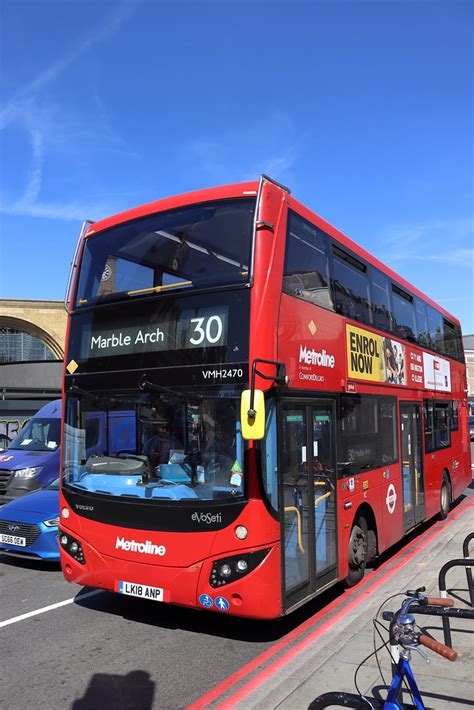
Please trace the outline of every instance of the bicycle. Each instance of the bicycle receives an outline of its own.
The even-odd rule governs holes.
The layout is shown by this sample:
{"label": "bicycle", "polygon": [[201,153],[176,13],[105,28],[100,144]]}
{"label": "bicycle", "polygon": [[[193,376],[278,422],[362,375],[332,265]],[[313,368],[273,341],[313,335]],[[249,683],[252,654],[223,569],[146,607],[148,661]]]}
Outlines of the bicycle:
{"label": "bicycle", "polygon": [[[454,606],[453,600],[427,597],[423,594],[425,587],[415,590],[408,590],[404,596],[408,597],[397,612],[384,612],[381,617],[390,623],[389,628],[383,627],[389,634],[390,655],[392,660],[393,676],[386,700],[368,698],[363,695],[344,692],[331,692],[323,694],[314,699],[307,710],[319,710],[333,706],[353,708],[357,710],[403,710],[404,706],[401,699],[402,684],[405,683],[409,691],[416,710],[426,710],[410,664],[412,651],[416,651],[429,662],[428,655],[420,647],[425,647],[451,661],[455,661],[458,652],[416,629],[415,604],[419,607],[433,606],[446,608]],[[357,673],[362,666],[371,656],[375,655],[378,663],[377,652],[388,645],[385,641],[382,647],[376,648],[372,654],[363,660],[355,671],[354,680],[357,690]],[[384,605],[393,597],[389,597],[378,610],[374,623],[375,629],[379,623],[377,619]],[[410,608],[414,612],[409,614]]]}

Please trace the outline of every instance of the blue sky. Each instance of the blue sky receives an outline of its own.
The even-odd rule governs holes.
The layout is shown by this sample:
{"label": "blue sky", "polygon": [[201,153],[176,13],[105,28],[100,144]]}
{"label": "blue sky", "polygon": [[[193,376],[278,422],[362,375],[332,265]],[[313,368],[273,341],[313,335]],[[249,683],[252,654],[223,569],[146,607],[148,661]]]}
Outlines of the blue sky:
{"label": "blue sky", "polygon": [[0,6],[1,81],[0,88],[0,297],[62,299],[73,249],[83,218],[97,219],[158,198],[203,187],[253,179],[263,171],[291,187],[293,194],[460,318],[465,333],[474,333],[473,44],[474,4],[469,0],[344,0],[164,1],[3,0]]}

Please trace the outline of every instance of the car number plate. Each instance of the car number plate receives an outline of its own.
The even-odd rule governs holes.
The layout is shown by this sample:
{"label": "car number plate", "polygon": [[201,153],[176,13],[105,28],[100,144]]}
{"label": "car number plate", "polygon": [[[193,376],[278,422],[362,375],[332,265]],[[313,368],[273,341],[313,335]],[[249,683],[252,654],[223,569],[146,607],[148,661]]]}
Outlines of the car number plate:
{"label": "car number plate", "polygon": [[118,581],[118,592],[122,594],[159,601],[165,601],[165,591],[161,588],[154,587],[135,583],[124,581]]}
{"label": "car number plate", "polygon": [[4,534],[0,534],[0,543],[3,543],[17,546],[26,547],[26,538],[12,535]]}

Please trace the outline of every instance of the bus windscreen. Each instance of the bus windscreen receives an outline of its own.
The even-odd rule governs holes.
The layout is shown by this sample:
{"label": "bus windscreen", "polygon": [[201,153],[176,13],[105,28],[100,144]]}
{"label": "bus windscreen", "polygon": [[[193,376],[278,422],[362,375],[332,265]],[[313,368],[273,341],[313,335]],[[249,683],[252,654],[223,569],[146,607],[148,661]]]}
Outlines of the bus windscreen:
{"label": "bus windscreen", "polygon": [[76,298],[76,307],[87,306],[106,300],[126,299],[178,289],[197,289],[248,283],[255,204],[255,199],[237,198],[200,204],[155,214],[122,224],[91,236],[86,240]]}
{"label": "bus windscreen", "polygon": [[[192,500],[196,502],[223,499],[234,500],[242,497],[244,492],[244,442],[240,434],[239,401],[235,393],[221,386],[208,394],[185,395],[145,382],[142,391],[131,397],[130,393],[108,396],[102,393],[98,396],[77,388],[78,396],[68,397],[66,408],[63,451],[64,465],[64,484],[76,491],[137,500],[170,501]],[[148,387],[161,391],[147,392]]]}

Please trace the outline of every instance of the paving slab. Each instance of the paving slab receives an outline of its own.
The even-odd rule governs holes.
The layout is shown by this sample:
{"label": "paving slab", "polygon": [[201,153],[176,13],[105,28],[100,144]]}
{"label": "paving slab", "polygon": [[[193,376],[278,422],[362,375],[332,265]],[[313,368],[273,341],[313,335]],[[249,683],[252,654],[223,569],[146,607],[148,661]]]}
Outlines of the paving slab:
{"label": "paving slab", "polygon": [[[429,596],[438,596],[438,573],[444,563],[456,557],[462,557],[462,543],[467,534],[474,529],[474,509],[472,502],[466,501],[438,534],[428,534],[431,539],[418,552],[414,541],[414,556],[406,563],[394,568],[393,574],[384,575],[382,584],[370,586],[357,597],[357,603],[346,615],[339,618],[311,642],[309,637],[288,654],[288,663],[282,657],[274,663],[275,673],[270,665],[263,671],[261,683],[257,676],[253,678],[251,692],[247,692],[243,685],[239,702],[233,702],[231,694],[224,706],[245,710],[305,710],[315,696],[333,690],[355,693],[354,674],[361,661],[373,652],[373,627],[372,620],[383,601],[392,594],[402,593],[408,589],[425,586]],[[474,708],[474,621],[452,620],[453,647],[458,650],[459,658],[454,664],[428,651],[430,664],[417,654],[413,653],[412,666],[427,707],[436,710],[444,708]],[[370,697],[385,698],[387,689],[385,682],[390,683],[390,658],[386,650],[382,649],[377,656],[386,682],[382,680],[375,657],[369,658],[358,671],[357,680],[360,691]],[[447,575],[447,589],[456,589],[456,606],[466,606],[469,599],[465,570],[454,567]],[[417,622],[437,639],[443,641],[441,621],[438,617],[418,615]],[[389,601],[385,608],[395,611],[399,606],[402,596]],[[385,641],[388,634],[381,630]],[[377,635],[378,646],[383,643]]]}

